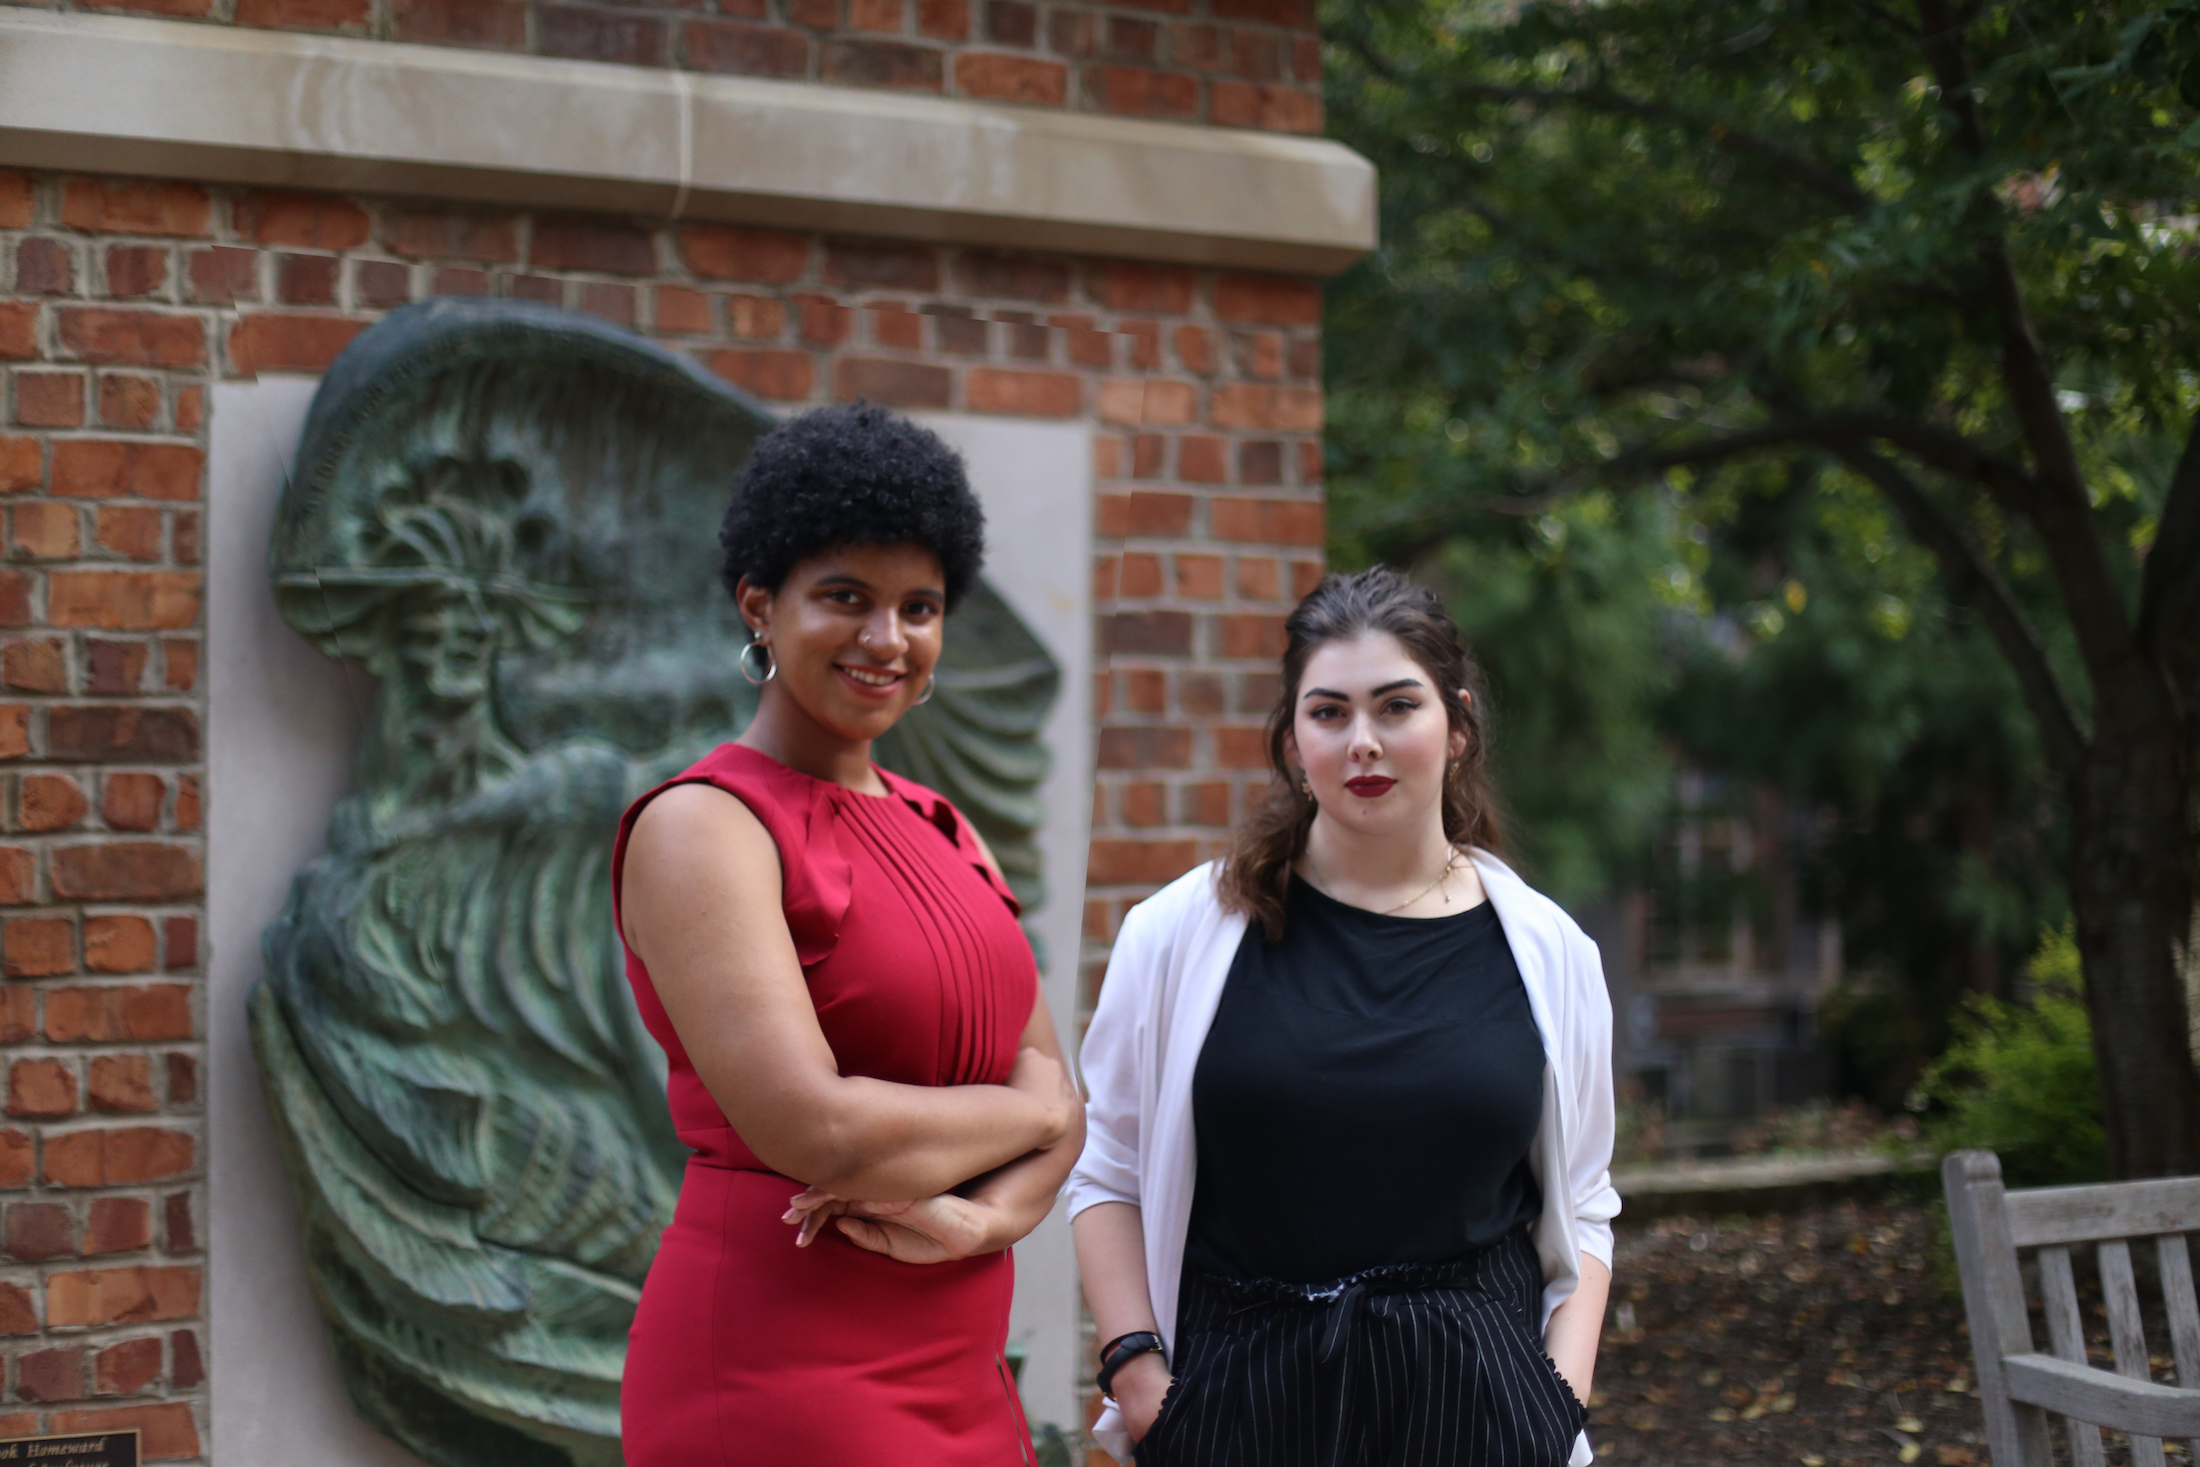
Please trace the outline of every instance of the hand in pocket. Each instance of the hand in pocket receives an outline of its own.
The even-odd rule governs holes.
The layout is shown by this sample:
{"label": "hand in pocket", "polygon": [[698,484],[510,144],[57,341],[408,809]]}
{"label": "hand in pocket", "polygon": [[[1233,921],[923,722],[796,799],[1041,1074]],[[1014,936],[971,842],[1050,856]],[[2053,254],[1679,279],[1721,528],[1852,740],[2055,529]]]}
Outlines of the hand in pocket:
{"label": "hand in pocket", "polygon": [[1160,1352],[1150,1352],[1125,1363],[1118,1371],[1112,1383],[1116,1402],[1134,1443],[1142,1442],[1153,1427],[1175,1382]]}

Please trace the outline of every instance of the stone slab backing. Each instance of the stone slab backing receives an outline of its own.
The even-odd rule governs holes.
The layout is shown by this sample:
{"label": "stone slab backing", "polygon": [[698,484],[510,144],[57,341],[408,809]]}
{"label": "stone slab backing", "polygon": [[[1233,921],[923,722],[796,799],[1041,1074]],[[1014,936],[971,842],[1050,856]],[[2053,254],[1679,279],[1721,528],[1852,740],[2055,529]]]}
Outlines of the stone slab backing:
{"label": "stone slab backing", "polygon": [[898,407],[1094,424],[1097,771],[1085,920],[1086,1004],[1125,907],[1220,847],[1230,821],[1264,779],[1259,751],[1284,609],[1321,573],[1319,286],[1297,279],[699,225],[666,229],[601,218],[462,213],[388,200],[210,189],[183,183],[0,172],[0,832],[0,1055],[7,1081],[0,1135],[0,1433],[140,1426],[149,1460],[191,1460],[207,1453],[203,1318],[202,683],[200,542],[207,385],[267,373],[318,373],[381,311],[433,293],[491,293],[549,301],[637,327],[786,410],[861,395]]}

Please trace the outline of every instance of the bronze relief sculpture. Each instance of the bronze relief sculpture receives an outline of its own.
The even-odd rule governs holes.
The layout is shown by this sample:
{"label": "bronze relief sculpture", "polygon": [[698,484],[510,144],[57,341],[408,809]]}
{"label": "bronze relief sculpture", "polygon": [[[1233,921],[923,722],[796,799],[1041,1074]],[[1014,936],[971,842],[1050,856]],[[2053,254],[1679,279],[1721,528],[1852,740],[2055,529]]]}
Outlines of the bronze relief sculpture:
{"label": "bronze relief sculpture", "polygon": [[[269,565],[283,618],[328,655],[361,664],[379,679],[350,791],[263,943],[267,974],[250,999],[254,1048],[300,1211],[308,1270],[353,1404],[368,1421],[438,1467],[615,1464],[625,1332],[685,1162],[664,1110],[662,1058],[633,1013],[609,905],[608,863],[616,820],[631,798],[740,731],[755,703],[735,664],[743,633],[716,580],[716,528],[736,469],[771,415],[679,357],[592,319],[509,301],[436,300],[396,312],[355,341],[321,384],[277,521]],[[1036,837],[1047,756],[1038,734],[1058,688],[1057,665],[1004,601],[982,585],[952,622],[937,696],[879,746],[880,761],[951,796],[981,828],[1029,909],[1041,900]]]}

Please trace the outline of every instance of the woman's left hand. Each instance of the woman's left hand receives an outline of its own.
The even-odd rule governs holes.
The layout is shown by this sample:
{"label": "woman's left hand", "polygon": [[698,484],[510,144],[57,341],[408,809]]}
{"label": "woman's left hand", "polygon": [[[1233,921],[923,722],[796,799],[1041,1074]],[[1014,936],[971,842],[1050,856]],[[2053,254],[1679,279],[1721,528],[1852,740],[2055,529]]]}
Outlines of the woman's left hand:
{"label": "woman's left hand", "polygon": [[796,1246],[808,1246],[828,1222],[857,1246],[909,1264],[929,1264],[958,1260],[995,1250],[991,1215],[985,1205],[951,1194],[904,1202],[850,1201],[812,1187],[793,1199],[782,1221],[799,1226]]}

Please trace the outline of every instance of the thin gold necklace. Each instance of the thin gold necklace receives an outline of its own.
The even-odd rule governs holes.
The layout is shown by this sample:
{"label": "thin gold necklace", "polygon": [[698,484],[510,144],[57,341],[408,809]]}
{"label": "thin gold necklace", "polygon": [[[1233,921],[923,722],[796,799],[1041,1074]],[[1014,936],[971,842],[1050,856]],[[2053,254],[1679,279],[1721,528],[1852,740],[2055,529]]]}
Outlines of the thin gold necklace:
{"label": "thin gold necklace", "polygon": [[[1435,880],[1408,899],[1390,908],[1381,910],[1377,915],[1393,915],[1414,904],[1443,885],[1456,868],[1459,854],[1457,847],[1452,847],[1446,864]],[[1326,890],[1333,885],[1323,878],[1319,884]]]}

